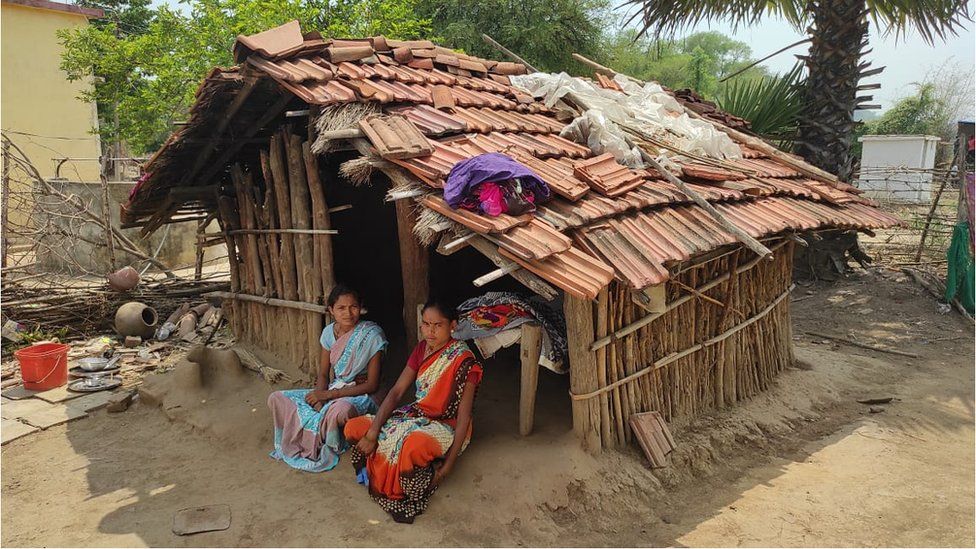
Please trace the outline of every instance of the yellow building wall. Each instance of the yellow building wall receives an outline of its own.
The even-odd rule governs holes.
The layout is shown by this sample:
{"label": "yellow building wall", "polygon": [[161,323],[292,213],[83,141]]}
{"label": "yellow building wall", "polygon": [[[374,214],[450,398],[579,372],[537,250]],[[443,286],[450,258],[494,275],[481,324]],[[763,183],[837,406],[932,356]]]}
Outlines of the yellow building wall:
{"label": "yellow building wall", "polygon": [[[55,157],[97,158],[100,153],[99,138],[90,131],[97,126],[97,113],[95,105],[78,99],[81,91],[91,83],[81,81],[69,82],[59,66],[62,49],[55,34],[58,29],[80,27],[89,24],[83,15],[24,6],[3,2],[0,17],[0,124],[4,133],[25,152],[43,177],[55,177]],[[66,163],[61,169],[61,176],[74,181],[95,182],[99,180],[99,162],[86,160]],[[10,223],[23,223],[27,212],[20,211],[30,206],[20,199],[24,190],[23,177],[17,177],[17,169],[12,169]]]}

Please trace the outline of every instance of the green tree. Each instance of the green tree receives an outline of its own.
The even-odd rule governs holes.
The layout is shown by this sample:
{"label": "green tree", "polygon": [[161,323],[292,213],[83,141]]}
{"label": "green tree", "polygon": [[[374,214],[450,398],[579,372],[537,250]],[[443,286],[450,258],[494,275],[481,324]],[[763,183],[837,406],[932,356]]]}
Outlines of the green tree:
{"label": "green tree", "polygon": [[[105,143],[126,142],[133,154],[143,154],[159,147],[171,131],[173,122],[184,119],[198,85],[213,66],[233,66],[232,47],[237,35],[256,33],[297,18],[307,30],[316,29],[328,36],[359,36],[383,34],[392,38],[410,39],[430,35],[430,21],[416,15],[414,0],[183,0],[187,14],[162,5],[155,9],[142,32],[132,32],[127,14],[120,8],[117,18],[86,27],[59,31],[59,38],[64,48],[61,65],[71,81],[95,77],[94,85],[82,95],[82,99],[96,102],[102,109],[99,114],[99,133]],[[141,10],[141,4],[130,4]]]}
{"label": "green tree", "polygon": [[[696,33],[679,40],[650,39],[646,37],[639,37],[636,30],[627,29],[606,37],[604,49],[598,58],[622,73],[644,80],[654,81],[672,89],[691,88],[705,97],[717,97],[726,86],[718,79],[751,63],[751,50],[748,45],[714,31]],[[750,68],[735,79],[745,81],[763,77],[768,73],[762,66]]]}
{"label": "green tree", "polygon": [[509,0],[419,0],[418,9],[420,15],[430,19],[434,32],[441,37],[444,46],[460,49],[469,54],[489,58],[499,58],[499,52],[483,41],[482,34],[487,34],[521,56],[538,69],[553,72],[579,72],[583,67],[571,58],[573,51],[593,58],[598,55],[602,41],[608,0],[524,0],[517,2]]}
{"label": "green tree", "polygon": [[955,33],[965,21],[971,20],[966,0],[773,0],[758,2],[751,0],[626,0],[626,4],[636,7],[644,30],[659,36],[668,34],[704,21],[729,20],[735,25],[752,24],[767,16],[782,17],[798,30],[810,32],[812,41],[808,55],[804,57],[808,74],[803,93],[803,111],[800,122],[796,151],[808,161],[845,179],[850,176],[852,165],[851,146],[856,124],[853,115],[859,104],[871,99],[858,96],[858,81],[870,73],[861,60],[867,51],[869,17],[883,33],[916,31],[929,44]]}

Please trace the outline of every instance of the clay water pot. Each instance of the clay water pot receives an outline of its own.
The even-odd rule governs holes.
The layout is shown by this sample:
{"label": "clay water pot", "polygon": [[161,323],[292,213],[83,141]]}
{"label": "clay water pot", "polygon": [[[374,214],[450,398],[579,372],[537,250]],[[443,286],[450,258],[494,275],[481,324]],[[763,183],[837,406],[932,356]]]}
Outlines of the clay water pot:
{"label": "clay water pot", "polygon": [[118,334],[122,336],[137,336],[144,339],[148,339],[153,336],[158,319],[158,316],[155,310],[143,303],[139,302],[129,302],[122,305],[117,311],[115,318],[115,328]]}
{"label": "clay water pot", "polygon": [[129,291],[135,287],[140,282],[140,275],[132,266],[126,266],[111,274],[107,275],[108,285],[114,290],[121,292]]}

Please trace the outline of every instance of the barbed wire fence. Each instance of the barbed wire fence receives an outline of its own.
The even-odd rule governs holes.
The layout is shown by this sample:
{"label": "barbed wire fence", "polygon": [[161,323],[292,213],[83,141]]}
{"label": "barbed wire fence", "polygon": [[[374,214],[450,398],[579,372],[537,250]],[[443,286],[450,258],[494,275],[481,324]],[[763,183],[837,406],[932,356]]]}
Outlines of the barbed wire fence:
{"label": "barbed wire fence", "polygon": [[954,159],[930,169],[920,169],[897,167],[873,168],[864,169],[856,176],[860,182],[859,187],[866,190],[866,196],[878,202],[883,209],[900,217],[905,225],[879,232],[874,237],[862,237],[862,245],[877,263],[896,268],[911,267],[944,278],[947,266],[946,254],[957,219],[958,195],[958,176],[954,166]]}

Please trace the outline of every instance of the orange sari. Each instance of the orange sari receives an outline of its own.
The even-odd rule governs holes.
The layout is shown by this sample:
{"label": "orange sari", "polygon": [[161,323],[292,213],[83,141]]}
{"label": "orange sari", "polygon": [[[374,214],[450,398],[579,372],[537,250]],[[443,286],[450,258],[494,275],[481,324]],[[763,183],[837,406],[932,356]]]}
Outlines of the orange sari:
{"label": "orange sari", "polygon": [[[435,472],[434,464],[445,455],[453,443],[457,412],[465,384],[470,381],[476,383],[480,382],[482,369],[465,342],[452,340],[441,349],[421,360],[417,372],[415,401],[394,411],[379,433],[377,451],[365,457],[354,446],[368,431],[374,416],[366,415],[351,419],[345,426],[344,433],[347,439],[354,447],[351,453],[352,466],[361,475],[365,469],[371,497],[398,522],[410,522],[425,510],[435,487],[431,482]],[[414,353],[419,353],[426,344],[422,341]],[[469,442],[471,429],[463,446]]]}

